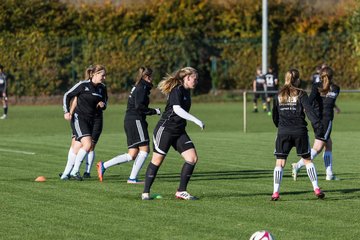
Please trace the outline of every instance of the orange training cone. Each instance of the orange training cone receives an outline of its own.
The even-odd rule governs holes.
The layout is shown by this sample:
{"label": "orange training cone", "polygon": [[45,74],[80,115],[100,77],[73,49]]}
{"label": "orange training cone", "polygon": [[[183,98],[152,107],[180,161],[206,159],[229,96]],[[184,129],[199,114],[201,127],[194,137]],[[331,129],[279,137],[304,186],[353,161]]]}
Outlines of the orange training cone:
{"label": "orange training cone", "polygon": [[46,180],[47,179],[43,176],[39,176],[34,180],[37,182],[45,182]]}

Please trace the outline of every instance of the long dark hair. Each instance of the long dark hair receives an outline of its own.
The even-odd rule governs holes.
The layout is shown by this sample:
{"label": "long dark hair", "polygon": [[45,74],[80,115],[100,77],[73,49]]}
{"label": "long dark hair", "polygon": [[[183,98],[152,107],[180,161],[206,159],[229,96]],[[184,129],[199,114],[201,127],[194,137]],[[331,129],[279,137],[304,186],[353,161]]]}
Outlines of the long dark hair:
{"label": "long dark hair", "polygon": [[153,70],[151,68],[147,67],[140,67],[138,71],[138,73],[135,79],[135,85],[139,85],[137,84],[141,81],[140,80],[144,78],[144,76],[149,76],[150,78],[153,72]]}
{"label": "long dark hair", "polygon": [[318,89],[321,95],[325,95],[329,92],[331,83],[332,83],[333,74],[333,70],[329,67],[327,66],[323,68],[322,68],[320,72],[320,76],[322,84],[322,87]]}

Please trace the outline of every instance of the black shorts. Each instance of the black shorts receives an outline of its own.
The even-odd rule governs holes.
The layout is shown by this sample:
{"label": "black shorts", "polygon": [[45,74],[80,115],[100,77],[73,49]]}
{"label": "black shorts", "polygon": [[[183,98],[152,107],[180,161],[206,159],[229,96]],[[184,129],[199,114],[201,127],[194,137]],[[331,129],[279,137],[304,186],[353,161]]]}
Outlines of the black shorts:
{"label": "black shorts", "polygon": [[[92,141],[95,145],[98,141],[102,132],[103,126],[103,119],[101,118],[95,118],[94,120],[94,124],[92,134],[91,133]],[[72,138],[75,138],[75,140],[80,142],[80,139],[76,139],[76,132],[74,124],[73,120],[72,122],[71,120]]]}
{"label": "black shorts", "polygon": [[72,118],[72,126],[73,132],[75,135],[75,139],[78,141],[82,140],[80,139],[87,136],[92,136],[93,131],[94,127],[94,119],[88,119],[78,115],[79,114],[75,113],[74,114]]}
{"label": "black shorts", "polygon": [[196,147],[194,145],[190,138],[185,131],[182,133],[172,133],[168,131],[166,131],[166,128],[162,126],[158,126],[154,129],[153,140],[153,151],[157,153],[162,155],[166,155],[169,150],[171,146],[177,151],[181,154],[183,152]]}
{"label": "black shorts", "polygon": [[323,125],[325,133],[324,136],[324,138],[322,138],[317,135],[315,135],[315,138],[323,141],[326,142],[330,139],[330,137],[332,130],[332,120],[326,119],[322,119],[321,121]]}
{"label": "black shorts", "polygon": [[275,155],[277,159],[284,159],[286,160],[290,152],[293,147],[296,147],[297,155],[305,159],[309,159],[311,154],[311,149],[308,135],[307,134],[299,135],[282,135],[278,134],[275,143],[275,150],[274,155]]}
{"label": "black shorts", "polygon": [[0,89],[0,96],[2,100],[7,100],[7,95],[8,97],[7,90],[6,88],[5,92],[5,98],[3,95],[3,89]]}
{"label": "black shorts", "polygon": [[94,125],[92,133],[92,141],[95,145],[97,143],[99,139],[103,129],[103,118],[94,118]]}
{"label": "black shorts", "polygon": [[267,97],[270,98],[275,98],[273,97],[277,96],[277,92],[274,92],[278,90],[271,88],[269,88],[266,90],[270,92],[267,92]]}
{"label": "black shorts", "polygon": [[[265,101],[266,100],[265,93],[256,93],[255,91],[254,96],[254,101],[255,101],[260,98],[263,100],[261,101]],[[260,90],[263,91],[265,90]]]}
{"label": "black shorts", "polygon": [[144,146],[149,145],[149,144],[148,123],[144,120],[125,120],[124,123],[124,127],[126,134],[127,138],[127,142],[128,148],[136,148],[140,146]]}

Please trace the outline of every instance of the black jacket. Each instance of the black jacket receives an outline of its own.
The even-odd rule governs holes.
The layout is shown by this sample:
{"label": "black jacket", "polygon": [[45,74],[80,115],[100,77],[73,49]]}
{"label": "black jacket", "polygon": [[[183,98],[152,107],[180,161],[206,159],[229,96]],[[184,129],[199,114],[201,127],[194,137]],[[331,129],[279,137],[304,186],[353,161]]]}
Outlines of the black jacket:
{"label": "black jacket", "polygon": [[[85,117],[89,117],[93,118],[104,110],[106,109],[108,99],[106,86],[102,83],[95,86],[90,80],[84,80],[86,81],[81,81],[75,85],[68,91],[65,94],[63,100],[63,109],[65,113],[69,112],[70,104],[71,99],[76,96],[78,97],[77,104],[75,111],[78,115]],[[97,104],[102,101],[106,105],[102,108],[98,108]]]}
{"label": "black jacket", "polygon": [[125,118],[125,120],[131,120],[138,119],[145,120],[147,115],[154,115],[156,114],[156,110],[148,107],[150,102],[149,96],[151,90],[153,86],[152,84],[142,79],[141,79],[137,85],[133,87],[128,98],[127,108]]}

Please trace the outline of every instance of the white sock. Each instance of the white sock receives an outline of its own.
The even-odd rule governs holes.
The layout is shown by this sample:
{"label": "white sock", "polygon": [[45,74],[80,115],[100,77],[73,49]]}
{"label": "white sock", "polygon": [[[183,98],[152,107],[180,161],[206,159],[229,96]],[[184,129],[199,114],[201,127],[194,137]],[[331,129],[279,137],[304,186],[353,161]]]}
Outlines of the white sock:
{"label": "white sock", "polygon": [[323,158],[325,166],[326,171],[326,175],[328,176],[332,176],[333,175],[332,168],[332,152],[330,151],[325,151],[323,154]]}
{"label": "white sock", "polygon": [[74,165],[76,157],[76,155],[72,150],[72,148],[70,148],[68,154],[68,158],[66,166],[61,177],[61,179],[67,178],[67,175],[69,175]]}
{"label": "white sock", "polygon": [[91,171],[92,166],[95,158],[95,153],[94,151],[90,151],[87,156],[86,161],[85,172],[90,173]]}
{"label": "white sock", "polygon": [[303,158],[301,158],[297,163],[296,168],[297,166],[298,171],[299,170],[304,166],[305,166],[305,163]]}
{"label": "white sock", "polygon": [[115,157],[110,160],[106,161],[103,166],[104,166],[105,170],[106,169],[112,166],[120,164],[131,161],[132,159],[132,158],[128,153],[124,153],[126,154],[119,155]]}
{"label": "white sock", "polygon": [[318,154],[316,150],[312,149],[311,150],[311,160],[313,160]]}
{"label": "white sock", "polygon": [[70,175],[75,175],[78,171],[79,173],[80,167],[80,166],[83,160],[86,156],[88,152],[87,152],[83,149],[81,147],[76,157],[74,166],[72,170]]}
{"label": "white sock", "polygon": [[283,168],[278,166],[277,165],[274,169],[274,180],[273,178],[274,184],[274,188],[273,192],[276,193],[274,192],[279,192],[280,186],[282,180],[283,172]]}
{"label": "white sock", "polygon": [[310,163],[309,163],[305,165],[306,167],[308,176],[313,186],[313,189],[319,188],[318,185],[317,177],[317,173],[315,167],[315,166],[312,162]]}
{"label": "white sock", "polygon": [[140,151],[137,156],[134,162],[131,173],[129,178],[132,179],[136,179],[138,174],[140,171],[148,155],[148,153],[144,151]]}

